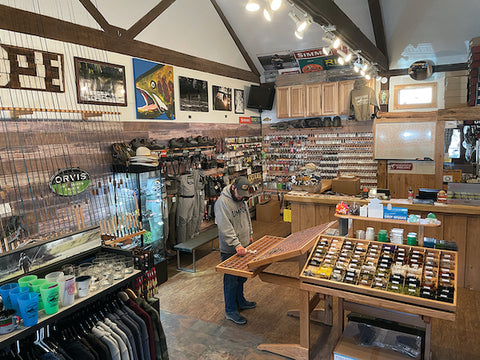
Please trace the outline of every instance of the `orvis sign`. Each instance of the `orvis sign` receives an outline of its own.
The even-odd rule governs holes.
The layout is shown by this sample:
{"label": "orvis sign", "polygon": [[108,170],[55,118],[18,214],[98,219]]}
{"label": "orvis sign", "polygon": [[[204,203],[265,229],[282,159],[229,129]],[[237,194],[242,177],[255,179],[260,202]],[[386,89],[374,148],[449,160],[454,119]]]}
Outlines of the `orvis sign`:
{"label": "orvis sign", "polygon": [[73,196],[85,191],[88,187],[91,181],[90,175],[85,171],[78,168],[66,168],[68,169],[59,170],[56,174],[52,176],[49,182],[50,189],[56,194],[63,196]]}

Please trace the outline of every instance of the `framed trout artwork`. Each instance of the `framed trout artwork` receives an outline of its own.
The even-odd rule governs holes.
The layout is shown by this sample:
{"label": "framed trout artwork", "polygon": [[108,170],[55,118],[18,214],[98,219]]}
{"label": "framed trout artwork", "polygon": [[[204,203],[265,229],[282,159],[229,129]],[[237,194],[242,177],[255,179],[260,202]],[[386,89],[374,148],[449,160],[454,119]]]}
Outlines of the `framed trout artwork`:
{"label": "framed trout artwork", "polygon": [[137,115],[137,119],[152,119],[175,120],[174,80],[173,73],[173,67],[171,66],[149,61],[133,58],[133,68],[135,84],[135,98]]}

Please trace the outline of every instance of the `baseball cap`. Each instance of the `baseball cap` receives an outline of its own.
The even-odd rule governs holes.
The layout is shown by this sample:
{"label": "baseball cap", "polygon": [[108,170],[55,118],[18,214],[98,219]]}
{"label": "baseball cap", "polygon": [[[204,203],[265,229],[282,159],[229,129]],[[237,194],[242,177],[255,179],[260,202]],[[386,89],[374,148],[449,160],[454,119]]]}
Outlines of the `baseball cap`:
{"label": "baseball cap", "polygon": [[249,181],[246,177],[241,176],[241,177],[236,178],[233,184],[237,191],[240,196],[245,197],[250,196],[249,189],[251,185]]}

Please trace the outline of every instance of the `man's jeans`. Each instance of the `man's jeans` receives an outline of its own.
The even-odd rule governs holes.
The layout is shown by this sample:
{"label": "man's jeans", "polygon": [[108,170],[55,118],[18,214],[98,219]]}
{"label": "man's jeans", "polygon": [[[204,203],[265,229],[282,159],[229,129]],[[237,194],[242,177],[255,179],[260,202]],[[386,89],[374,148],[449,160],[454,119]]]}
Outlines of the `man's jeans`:
{"label": "man's jeans", "polygon": [[[238,312],[238,307],[246,303],[246,300],[243,295],[244,285],[247,279],[243,277],[236,276],[228,274],[224,274],[223,282],[224,284],[224,290],[225,312],[227,313]],[[234,255],[234,254],[221,253],[221,257],[222,261],[224,261]]]}

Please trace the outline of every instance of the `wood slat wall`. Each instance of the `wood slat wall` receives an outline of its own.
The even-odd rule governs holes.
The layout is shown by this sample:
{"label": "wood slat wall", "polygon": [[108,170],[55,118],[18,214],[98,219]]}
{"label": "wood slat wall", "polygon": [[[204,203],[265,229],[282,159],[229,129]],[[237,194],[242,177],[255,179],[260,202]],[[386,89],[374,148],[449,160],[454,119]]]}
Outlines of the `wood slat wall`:
{"label": "wood slat wall", "polygon": [[[174,138],[200,135],[220,139],[233,136],[261,136],[261,125],[215,124],[203,124],[154,121],[150,122],[106,122],[98,121],[18,119],[3,119],[0,129],[0,208],[4,208],[6,203],[10,204],[14,214],[20,216],[26,231],[23,235],[23,239],[34,238],[47,238],[76,231],[79,227],[79,214],[81,210],[85,226],[98,225],[99,221],[109,217],[114,185],[111,169],[112,158],[111,151],[111,143],[129,141],[136,137],[151,138],[167,144],[169,139]],[[48,181],[57,171],[69,167],[79,167],[90,174],[92,181],[89,189],[83,193],[72,197],[64,197],[56,195],[49,189]],[[2,237],[6,235],[7,216],[1,219],[2,225]]]}

